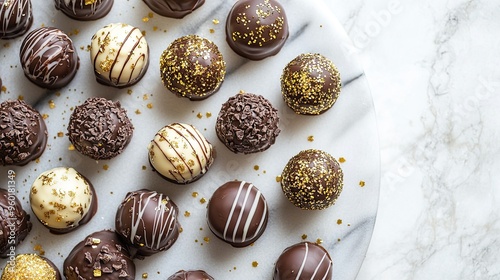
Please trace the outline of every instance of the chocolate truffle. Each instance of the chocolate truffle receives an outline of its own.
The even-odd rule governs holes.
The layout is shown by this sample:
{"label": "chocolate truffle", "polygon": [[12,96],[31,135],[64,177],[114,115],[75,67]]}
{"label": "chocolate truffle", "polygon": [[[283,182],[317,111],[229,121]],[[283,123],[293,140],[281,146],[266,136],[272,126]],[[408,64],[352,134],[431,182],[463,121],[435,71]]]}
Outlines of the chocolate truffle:
{"label": "chocolate truffle", "polygon": [[97,197],[94,189],[91,183],[82,175],[72,168],[58,167],[41,173],[31,186],[30,197],[30,202],[33,213],[45,227],[49,228],[52,233],[60,234],[69,232],[86,223],[94,216],[97,210]]}
{"label": "chocolate truffle", "polygon": [[341,81],[339,72],[333,62],[320,54],[312,54],[308,53],[299,55],[286,66],[281,77],[281,91],[286,104],[298,114],[311,115],[317,115],[323,113],[334,105],[341,91]]}
{"label": "chocolate truffle", "polygon": [[288,22],[285,11],[280,3],[275,0],[238,0],[234,5],[229,13],[226,23],[226,39],[230,47],[239,55],[252,60],[260,60],[278,53],[285,43],[289,35]]}
{"label": "chocolate truffle", "polygon": [[87,21],[99,19],[107,15],[111,9],[113,5],[114,0],[55,0],[55,5],[56,9],[60,10],[69,17],[78,20]]}
{"label": "chocolate truffle", "polygon": [[214,193],[209,201],[207,208],[207,219],[209,228],[216,236],[234,247],[245,247],[255,242],[263,233],[267,225],[268,217],[268,208],[267,203],[262,193],[253,184],[242,181],[232,181],[226,183],[218,188]]}
{"label": "chocolate truffle", "polygon": [[[11,253],[11,247],[15,247],[24,240],[32,228],[32,225],[30,221],[30,215],[24,211],[19,200],[14,194],[15,190],[10,184],[8,190],[0,189],[0,258],[7,258]],[[9,174],[9,176],[16,176],[13,174]]]}
{"label": "chocolate truffle", "polygon": [[149,7],[152,10],[156,13],[162,16],[174,18],[182,18],[204,4],[205,0],[143,0]]}
{"label": "chocolate truffle", "polygon": [[76,107],[71,116],[68,127],[68,135],[70,141],[79,152],[95,160],[110,159],[122,153],[131,140],[134,128],[126,113],[126,110],[122,108],[120,102],[114,102],[105,98],[93,97],[88,99],[81,105]]}
{"label": "chocolate truffle", "polygon": [[170,276],[167,280],[214,280],[214,278],[202,270],[191,270],[187,271],[181,270]]}
{"label": "chocolate truffle", "polygon": [[300,152],[289,160],[282,173],[281,186],[284,193],[289,200],[297,207],[307,210],[321,210],[333,205],[341,193],[343,188],[343,172],[337,160],[327,153],[321,150],[309,149]]}
{"label": "chocolate truffle", "polygon": [[10,39],[18,37],[22,35],[28,31],[31,26],[33,22],[32,4],[30,0],[0,0],[0,39]]}
{"label": "chocolate truffle", "polygon": [[0,165],[25,165],[31,161],[36,159],[41,156],[46,146],[48,135],[45,123],[39,112],[23,101],[17,100],[8,100],[0,103]]}
{"label": "chocolate truffle", "polygon": [[12,261],[7,262],[6,266],[3,270],[1,279],[4,280],[35,279],[40,280],[60,280],[61,278],[60,272],[53,262],[48,259],[44,257],[39,256],[35,254],[19,254]]}
{"label": "chocolate truffle", "polygon": [[108,230],[104,230],[90,234],[82,241],[77,244],[69,254],[65,260],[63,266],[63,273],[67,280],[89,280],[93,279],[112,280],[131,280],[135,279],[135,265],[125,245],[121,242],[119,237],[114,231]]}
{"label": "chocolate truffle", "polygon": [[178,221],[178,207],[167,195],[153,191],[144,189],[132,192],[129,192],[119,206],[116,214],[115,223],[116,231],[128,245],[133,257],[141,259],[166,250],[170,248],[175,242],[179,235],[180,225]]}
{"label": "chocolate truffle", "polygon": [[323,280],[331,280],[333,263],[328,252],[321,246],[310,242],[302,242],[291,246],[284,250],[278,259],[275,264],[273,280],[291,280],[300,279]]}
{"label": "chocolate truffle", "polygon": [[166,88],[175,94],[182,97],[186,97],[192,100],[201,100],[206,98],[218,91],[224,79],[226,71],[226,65],[222,55],[216,45],[209,40],[195,35],[188,35],[177,39],[164,51],[160,58],[160,70],[163,83]]}
{"label": "chocolate truffle", "polygon": [[90,50],[91,62],[93,64],[95,76],[97,81],[104,85],[120,88],[130,86],[140,81],[146,72],[149,64],[149,47],[145,38],[141,31],[137,28],[123,23],[112,23],[104,27],[95,33],[92,38]]}
{"label": "chocolate truffle", "polygon": [[162,176],[167,180],[179,184],[187,184],[195,181],[204,175],[210,169],[215,157],[215,150],[207,139],[192,125],[179,123],[174,123],[164,127],[158,131],[148,147],[149,153],[149,160],[153,168]]}
{"label": "chocolate truffle", "polygon": [[21,65],[25,75],[31,82],[41,87],[52,90],[61,88],[69,84],[76,74],[79,67],[79,58],[72,41],[63,31],[53,27],[42,27],[32,31],[25,37],[21,46],[20,57]]}
{"label": "chocolate truffle", "polygon": [[273,145],[280,132],[278,127],[279,121],[279,117],[277,111],[267,99],[260,95],[249,93],[235,95],[223,104],[216,121],[216,133],[221,142],[223,142],[228,149],[235,153],[242,153],[247,154],[265,151]]}

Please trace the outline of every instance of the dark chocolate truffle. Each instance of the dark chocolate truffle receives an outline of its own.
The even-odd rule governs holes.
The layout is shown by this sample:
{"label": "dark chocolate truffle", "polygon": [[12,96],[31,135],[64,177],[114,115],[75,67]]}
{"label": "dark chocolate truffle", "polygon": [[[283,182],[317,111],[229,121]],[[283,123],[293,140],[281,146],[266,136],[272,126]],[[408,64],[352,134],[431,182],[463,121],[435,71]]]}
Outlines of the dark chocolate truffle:
{"label": "dark chocolate truffle", "polygon": [[273,145],[280,132],[278,127],[279,121],[279,117],[277,111],[267,99],[260,95],[256,95],[251,93],[236,94],[223,104],[216,121],[216,132],[218,137],[225,145],[230,150],[235,153],[242,153],[247,154],[265,151]]}
{"label": "dark chocolate truffle", "polygon": [[10,39],[18,37],[22,35],[28,31],[31,26],[33,22],[32,4],[30,0],[0,0],[0,39]]}
{"label": "dark chocolate truffle", "polygon": [[209,40],[195,35],[188,35],[177,39],[164,51],[160,58],[160,68],[161,76],[164,86],[169,90],[179,96],[188,98],[191,100],[201,100],[206,98],[218,91],[224,80],[226,69],[226,65],[222,55],[216,45]]}
{"label": "dark chocolate truffle", "polygon": [[46,258],[35,254],[20,254],[15,257],[15,259],[7,262],[6,266],[3,270],[1,280],[35,279],[40,280],[60,280],[61,278],[60,272],[53,262]]}
{"label": "dark chocolate truffle", "polygon": [[131,280],[135,279],[135,266],[125,245],[121,242],[119,237],[114,231],[108,230],[103,230],[91,234],[82,241],[77,244],[69,254],[65,260],[63,265],[64,275],[68,280],[89,280],[93,279],[112,280],[118,279],[121,280]]}
{"label": "dark chocolate truffle", "polygon": [[182,18],[204,4],[205,0],[143,0],[149,7],[152,10],[156,13],[162,16],[174,18]]}
{"label": "dark chocolate truffle", "polygon": [[111,9],[113,5],[114,0],[55,0],[55,5],[56,9],[60,10],[69,17],[78,20],[87,21],[99,19],[107,15]]}
{"label": "dark chocolate truffle", "polygon": [[128,245],[133,257],[141,259],[166,250],[170,248],[175,242],[179,235],[180,225],[178,221],[178,207],[167,195],[153,191],[144,189],[128,193],[119,207],[116,215],[115,224],[116,230],[124,242]]}
{"label": "dark chocolate truffle", "polygon": [[43,225],[49,229],[52,233],[61,234],[70,232],[83,225],[89,222],[96,213],[98,205],[97,195],[93,186],[84,176],[72,168],[61,167],[57,167],[41,173],[34,182],[30,191],[30,202],[32,210],[35,215]]}
{"label": "dark chocolate truffle", "polygon": [[320,54],[312,54],[308,53],[299,55],[286,66],[281,77],[281,91],[286,104],[298,114],[311,115],[317,115],[323,113],[334,105],[341,91],[341,80],[339,72],[333,62]]}
{"label": "dark chocolate truffle", "polygon": [[291,246],[284,250],[278,259],[275,264],[273,280],[294,280],[299,279],[322,280],[331,280],[333,263],[328,252],[321,246],[310,242],[302,242]]}
{"label": "dark chocolate truffle", "polygon": [[[10,251],[13,246],[15,248],[18,244],[24,240],[32,228],[32,224],[30,221],[30,215],[24,211],[19,200],[15,195],[15,189],[10,184],[8,190],[0,189],[0,258],[6,258],[15,252]],[[15,176],[15,174],[10,171],[8,176]]]}
{"label": "dark chocolate truffle", "polygon": [[285,43],[289,35],[288,22],[285,11],[280,3],[275,0],[239,0],[233,6],[228,16],[226,23],[226,39],[230,47],[239,55],[252,60],[260,60],[278,53]]}
{"label": "dark chocolate truffle", "polygon": [[69,84],[76,74],[79,67],[79,58],[72,41],[63,31],[53,27],[42,27],[32,31],[25,37],[21,46],[20,57],[21,65],[25,75],[31,82],[41,87],[49,89],[59,89]]}
{"label": "dark chocolate truffle", "polygon": [[267,225],[268,217],[268,208],[267,203],[262,193],[253,184],[242,181],[232,181],[226,183],[218,188],[214,193],[209,201],[207,208],[207,219],[209,228],[217,237],[235,247],[245,247],[255,242],[263,233]]}
{"label": "dark chocolate truffle", "polygon": [[202,270],[191,270],[187,271],[181,270],[170,276],[167,280],[214,280],[214,278]]}
{"label": "dark chocolate truffle", "polygon": [[110,159],[122,153],[131,140],[134,128],[129,118],[127,117],[126,110],[122,108],[120,102],[114,102],[105,98],[93,97],[88,99],[81,105],[76,107],[71,116],[68,127],[68,133],[69,139],[76,149],[81,153],[95,160]]}
{"label": "dark chocolate truffle", "polygon": [[0,103],[0,164],[4,165],[17,165],[22,166],[40,157],[45,149],[48,137],[46,125],[40,113],[23,101],[17,100],[8,100]]}
{"label": "dark chocolate truffle", "polygon": [[290,159],[283,171],[281,177],[281,186],[284,193],[289,200],[297,207],[307,210],[321,210],[333,205],[341,193],[343,188],[343,172],[337,160],[329,154],[320,150],[310,149],[302,151]]}

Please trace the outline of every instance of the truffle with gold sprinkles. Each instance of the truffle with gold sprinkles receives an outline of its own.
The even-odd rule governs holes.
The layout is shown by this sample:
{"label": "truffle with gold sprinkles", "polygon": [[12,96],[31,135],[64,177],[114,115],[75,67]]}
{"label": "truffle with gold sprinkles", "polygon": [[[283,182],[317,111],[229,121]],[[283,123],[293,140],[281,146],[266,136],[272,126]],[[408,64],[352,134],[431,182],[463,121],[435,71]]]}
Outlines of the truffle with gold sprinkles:
{"label": "truffle with gold sprinkles", "polygon": [[87,21],[100,19],[108,14],[113,6],[114,0],[55,0],[55,7],[69,17],[76,20]]}
{"label": "truffle with gold sprinkles", "polygon": [[46,258],[35,254],[20,254],[15,256],[15,258],[7,263],[3,271],[1,279],[4,280],[35,279],[40,280],[60,280],[61,278],[60,272],[53,262]]}
{"label": "truffle with gold sprinkles", "polygon": [[239,0],[234,5],[229,13],[226,23],[226,40],[231,48],[239,55],[252,60],[260,60],[278,53],[285,43],[289,35],[288,20],[283,6],[277,0]]}
{"label": "truffle with gold sprinkles", "polygon": [[82,175],[73,168],[65,167],[57,167],[40,174],[33,183],[30,192],[30,203],[33,212],[40,222],[53,233],[61,234],[72,231],[90,221],[97,211],[97,197],[94,189],[91,183]]}
{"label": "truffle with gold sprinkles", "polygon": [[113,280],[131,280],[135,279],[135,265],[125,244],[121,241],[119,236],[113,230],[102,230],[89,235],[75,246],[64,261],[63,268],[64,277],[69,280],[88,280],[92,279]]}
{"label": "truffle with gold sprinkles", "polygon": [[184,271],[186,270],[181,270],[170,276],[167,280],[213,280],[215,279],[206,272],[202,270],[192,270]]}
{"label": "truffle with gold sprinkles", "polygon": [[182,18],[191,13],[205,3],[205,0],[143,0],[148,6],[152,10],[158,14],[162,16],[174,18]]}
{"label": "truffle with gold sprinkles", "polygon": [[102,84],[119,88],[130,86],[140,81],[148,69],[149,63],[149,46],[142,32],[137,28],[124,23],[111,23],[96,32],[93,36],[91,41],[90,52],[91,61],[97,81]]}
{"label": "truffle with gold sprinkles", "polygon": [[337,68],[331,60],[320,54],[314,53],[315,54],[307,53],[298,56],[286,65],[281,76],[281,90],[285,103],[298,114],[309,115],[317,115],[322,113],[331,108],[338,98],[341,91],[341,80],[339,72]]}
{"label": "truffle with gold sprinkles", "polygon": [[172,42],[166,50],[162,54],[160,58],[160,70],[163,83],[166,88],[175,94],[182,97],[186,97],[192,100],[201,100],[206,98],[218,91],[225,78],[226,70],[226,64],[221,53],[216,44],[209,40],[196,35],[188,35],[179,38]]}
{"label": "truffle with gold sprinkles", "polygon": [[306,210],[321,210],[333,205],[341,193],[343,188],[343,172],[337,160],[325,151],[312,149],[302,151],[290,159],[286,165],[282,173],[281,187],[288,200],[297,207]]}

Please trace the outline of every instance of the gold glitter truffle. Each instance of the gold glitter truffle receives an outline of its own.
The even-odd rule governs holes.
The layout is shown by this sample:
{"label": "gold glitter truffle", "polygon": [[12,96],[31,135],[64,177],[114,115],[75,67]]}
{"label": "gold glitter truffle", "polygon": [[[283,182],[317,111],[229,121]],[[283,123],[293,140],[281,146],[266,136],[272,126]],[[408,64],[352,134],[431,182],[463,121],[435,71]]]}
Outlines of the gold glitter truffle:
{"label": "gold glitter truffle", "polygon": [[341,80],[339,72],[333,62],[320,54],[312,54],[308,53],[299,55],[294,59],[285,67],[281,77],[281,91],[286,104],[298,114],[311,115],[317,115],[323,113],[334,105],[341,91]]}
{"label": "gold glitter truffle", "polygon": [[53,280],[57,279],[57,272],[49,262],[45,259],[35,254],[21,254],[16,256],[14,261],[8,262],[6,266],[3,271],[1,280],[35,279],[40,280]]}

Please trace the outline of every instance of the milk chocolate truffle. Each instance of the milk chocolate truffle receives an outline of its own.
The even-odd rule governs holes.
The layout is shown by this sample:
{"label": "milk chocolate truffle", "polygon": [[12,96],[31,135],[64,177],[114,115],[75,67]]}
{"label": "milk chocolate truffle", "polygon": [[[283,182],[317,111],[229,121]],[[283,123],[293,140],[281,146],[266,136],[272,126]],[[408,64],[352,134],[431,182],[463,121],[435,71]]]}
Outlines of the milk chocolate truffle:
{"label": "milk chocolate truffle", "polygon": [[70,141],[79,152],[95,160],[110,159],[122,153],[129,143],[133,135],[133,126],[126,113],[126,110],[122,108],[120,102],[114,102],[105,98],[93,97],[88,99],[81,105],[76,107],[71,115],[68,127],[68,135]]}
{"label": "milk chocolate truffle", "polygon": [[[26,213],[23,209],[20,202],[14,193],[16,190],[9,185],[9,189],[7,190],[0,188],[0,258],[6,258],[15,252],[11,252],[13,246],[14,248],[24,240],[33,227],[30,221],[30,215]],[[8,176],[14,176],[16,175],[10,174]]]}
{"label": "milk chocolate truffle", "polygon": [[277,111],[267,99],[260,95],[249,93],[235,95],[223,104],[216,121],[216,132],[219,139],[230,150],[235,153],[242,153],[247,154],[265,151],[273,145],[280,132],[278,127],[279,121],[279,117]]}
{"label": "milk chocolate truffle", "polygon": [[148,256],[167,250],[174,244],[179,235],[180,225],[178,221],[178,207],[167,195],[153,191],[144,189],[132,192],[129,192],[119,206],[116,214],[115,223],[116,231],[121,237],[124,242],[128,245],[133,257],[141,259]]}
{"label": "milk chocolate truffle", "polygon": [[209,201],[207,208],[207,219],[210,230],[219,238],[234,247],[245,247],[255,242],[263,233],[267,225],[268,217],[268,208],[267,203],[262,193],[253,184],[242,181],[232,181],[226,183],[218,188],[214,193]]}
{"label": "milk chocolate truffle", "polygon": [[46,171],[39,175],[32,185],[30,193],[30,202],[32,210],[41,223],[53,233],[60,234],[69,232],[74,230],[78,227],[87,223],[95,214],[97,210],[97,197],[94,189],[90,182],[73,168],[62,167],[58,167],[53,169]]}
{"label": "milk chocolate truffle", "polygon": [[282,173],[281,186],[284,193],[289,200],[297,207],[307,210],[321,210],[333,205],[341,193],[343,188],[343,172],[337,160],[329,154],[321,150],[309,149],[300,152],[289,160]]}
{"label": "milk chocolate truffle", "polygon": [[260,60],[278,53],[285,43],[289,35],[288,21],[285,11],[280,3],[275,0],[238,0],[231,9],[226,22],[226,39],[230,47],[239,55],[252,60]]}
{"label": "milk chocolate truffle", "polygon": [[298,114],[311,115],[317,115],[323,113],[334,105],[341,91],[341,80],[339,72],[333,62],[320,54],[314,54],[308,53],[299,55],[294,59],[285,67],[281,77],[281,91],[286,104]]}
{"label": "milk chocolate truffle", "polygon": [[205,0],[144,0],[148,7],[156,13],[162,16],[174,18],[182,18],[204,4]]}
{"label": "milk chocolate truffle", "polygon": [[65,15],[76,20],[87,21],[99,19],[107,15],[111,9],[113,5],[114,0],[55,0],[55,5],[56,9],[61,10]]}
{"label": "milk chocolate truffle", "polygon": [[61,278],[60,272],[53,262],[46,258],[35,254],[20,254],[15,257],[15,259],[8,262],[3,270],[1,280],[15,280],[26,279],[49,280],[60,280]]}
{"label": "milk chocolate truffle", "polygon": [[291,246],[284,250],[278,259],[275,264],[273,280],[291,280],[300,279],[323,280],[331,280],[333,263],[329,254],[322,246],[309,242],[302,242]]}
{"label": "milk chocolate truffle", "polygon": [[16,165],[20,166],[25,165],[31,161],[36,159],[41,156],[46,146],[48,135],[45,123],[39,112],[23,101],[17,100],[8,100],[0,103],[0,165]]}
{"label": "milk chocolate truffle", "polygon": [[18,37],[26,33],[32,25],[33,21],[32,4],[30,0],[0,0],[0,39],[10,39]]}
{"label": "milk chocolate truffle", "polygon": [[137,28],[123,23],[112,23],[104,27],[95,33],[92,38],[90,51],[91,61],[97,81],[104,85],[120,88],[130,86],[140,81],[146,72],[149,64],[149,47],[145,38],[141,31]]}
{"label": "milk chocolate truffle", "polygon": [[53,27],[42,27],[32,31],[25,37],[21,46],[20,57],[21,65],[25,75],[31,82],[41,87],[49,89],[59,89],[69,84],[76,74],[79,67],[79,58],[72,41],[63,31]]}
{"label": "milk chocolate truffle", "polygon": [[186,97],[192,100],[201,100],[206,98],[218,91],[224,79],[226,71],[226,64],[217,46],[209,40],[195,35],[188,35],[177,39],[163,52],[160,58],[160,70],[163,83],[166,88],[175,94],[181,97]]}
{"label": "milk chocolate truffle", "polygon": [[149,160],[153,168],[168,181],[178,184],[185,184],[193,182],[202,177],[210,169],[215,157],[215,150],[208,140],[192,125],[180,123],[173,123],[164,127],[158,131],[148,147],[149,153]]}
{"label": "milk chocolate truffle", "polygon": [[114,231],[108,230],[102,230],[88,235],[84,240],[80,242],[74,247],[65,260],[63,266],[63,273],[67,280],[89,280],[93,279],[112,280],[131,280],[135,279],[135,266],[125,245],[121,242],[119,237]]}
{"label": "milk chocolate truffle", "polygon": [[202,270],[191,270],[187,271],[181,270],[170,276],[167,280],[214,280],[214,278]]}

